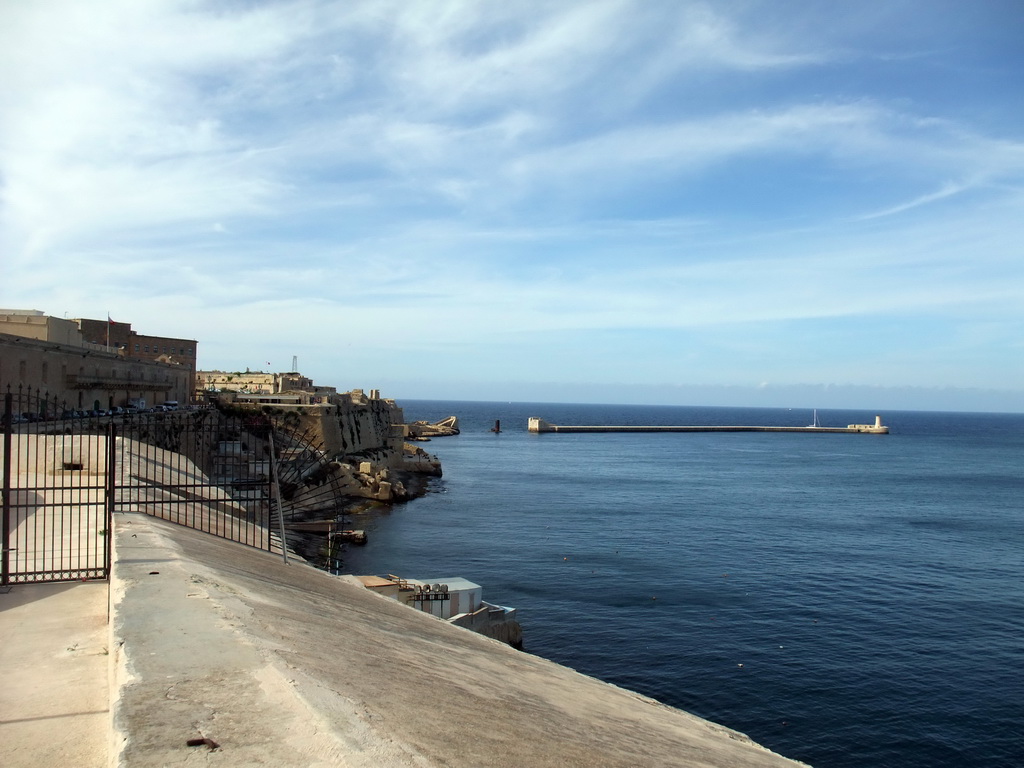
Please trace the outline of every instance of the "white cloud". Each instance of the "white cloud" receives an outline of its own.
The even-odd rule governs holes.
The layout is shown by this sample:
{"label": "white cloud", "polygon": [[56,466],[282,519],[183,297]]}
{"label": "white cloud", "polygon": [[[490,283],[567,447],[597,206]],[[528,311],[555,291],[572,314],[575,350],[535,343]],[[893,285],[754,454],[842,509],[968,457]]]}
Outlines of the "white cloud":
{"label": "white cloud", "polygon": [[43,251],[74,244],[77,239],[203,218],[257,213],[270,195],[280,193],[280,184],[265,175],[253,160],[246,138],[224,127],[191,77],[221,76],[280,50],[289,39],[265,10],[221,18],[191,13],[174,3],[114,3],[97,4],[36,3],[4,8],[7,33],[0,33],[1,95],[7,105],[0,126],[1,219],[7,231],[28,244],[21,256],[34,258]]}
{"label": "white cloud", "polygon": [[862,215],[858,219],[867,220],[895,215],[914,208],[944,199],[962,192],[967,186],[962,184],[947,182],[938,191],[919,196],[912,200],[895,205],[882,210]]}
{"label": "white cloud", "polygon": [[[39,1],[0,8],[0,238],[8,304],[22,302],[88,316],[94,303],[155,325],[172,316],[198,336],[226,333],[247,347],[299,338],[329,346],[340,333],[358,333],[365,353],[386,338],[411,350],[616,332],[681,334],[719,340],[758,336],[758,345],[787,343],[752,329],[858,318],[941,316],[986,348],[1012,337],[1005,323],[978,315],[982,306],[1018,319],[1023,280],[1019,256],[1024,141],[1015,125],[983,129],[970,112],[927,108],[925,99],[900,98],[849,65],[879,58],[868,28],[855,33],[825,26],[805,8],[782,19],[770,5],[605,1],[492,5],[464,2],[288,2],[242,5],[120,0],[68,3]],[[239,319],[246,316],[278,320],[266,335]],[[661,372],[666,358],[653,356],[646,363]]]}

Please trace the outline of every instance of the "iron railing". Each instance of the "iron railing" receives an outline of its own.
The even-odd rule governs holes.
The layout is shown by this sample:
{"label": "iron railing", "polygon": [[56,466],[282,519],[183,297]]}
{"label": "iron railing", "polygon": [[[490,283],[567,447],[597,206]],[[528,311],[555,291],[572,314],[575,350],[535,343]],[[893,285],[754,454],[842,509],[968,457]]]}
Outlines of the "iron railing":
{"label": "iron railing", "polygon": [[112,443],[105,432],[107,425],[93,417],[72,429],[61,404],[34,391],[21,389],[3,393],[2,516],[0,523],[0,585],[21,582],[77,580],[107,578],[110,565],[110,516],[108,467],[113,466]]}
{"label": "iron railing", "polygon": [[[133,409],[83,414],[37,392],[22,389],[5,392],[3,420],[2,551],[1,583],[106,578],[110,568],[109,533],[118,513],[140,512],[287,557],[286,527],[294,521],[339,519],[345,498],[328,457],[313,433],[299,429],[296,419],[282,418],[266,409],[226,412],[211,408],[140,412]],[[325,559],[336,558],[332,538]]]}
{"label": "iron railing", "polygon": [[114,512],[140,512],[257,548],[285,553],[282,520],[274,488],[276,467],[270,449],[274,425],[260,413],[243,417],[227,415],[213,408],[139,414],[116,420],[112,427],[119,458],[113,484]]}

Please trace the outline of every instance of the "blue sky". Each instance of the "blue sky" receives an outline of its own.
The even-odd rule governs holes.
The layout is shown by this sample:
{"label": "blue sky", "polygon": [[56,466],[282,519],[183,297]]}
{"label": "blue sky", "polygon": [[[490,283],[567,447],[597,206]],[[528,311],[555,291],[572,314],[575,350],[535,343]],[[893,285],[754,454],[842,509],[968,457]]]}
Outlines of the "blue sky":
{"label": "blue sky", "polygon": [[1024,7],[1018,2],[695,2],[658,0],[561,2],[233,2],[96,0],[0,4],[0,306],[131,322],[142,333],[197,338],[203,368],[285,370],[296,355],[303,373],[343,389],[373,387],[400,398],[577,401],[1024,411]]}

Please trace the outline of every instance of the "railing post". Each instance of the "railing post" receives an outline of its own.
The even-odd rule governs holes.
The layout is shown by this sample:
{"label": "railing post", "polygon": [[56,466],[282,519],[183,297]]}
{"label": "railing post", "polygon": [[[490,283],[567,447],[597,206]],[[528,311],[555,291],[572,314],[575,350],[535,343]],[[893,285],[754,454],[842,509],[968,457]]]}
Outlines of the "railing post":
{"label": "railing post", "polygon": [[105,519],[105,533],[103,537],[104,555],[104,567],[107,579],[111,578],[113,523],[113,509],[115,504],[117,485],[116,481],[117,465],[117,449],[116,445],[117,433],[117,428],[112,419],[108,427],[107,450],[107,469]]}
{"label": "railing post", "polygon": [[[271,476],[276,502],[279,524],[279,534],[281,538],[282,552],[284,563],[288,563],[286,532],[283,517],[283,506],[281,498],[276,455],[273,437],[273,426],[271,423],[268,427],[268,441],[270,450],[271,462]],[[270,532],[270,522],[268,519],[268,540]]]}
{"label": "railing post", "polygon": [[11,508],[11,472],[12,450],[12,410],[13,394],[9,391],[4,394],[3,431],[3,449],[2,500],[2,528],[0,546],[0,586],[7,587],[10,582],[10,548],[11,522],[10,518]]}

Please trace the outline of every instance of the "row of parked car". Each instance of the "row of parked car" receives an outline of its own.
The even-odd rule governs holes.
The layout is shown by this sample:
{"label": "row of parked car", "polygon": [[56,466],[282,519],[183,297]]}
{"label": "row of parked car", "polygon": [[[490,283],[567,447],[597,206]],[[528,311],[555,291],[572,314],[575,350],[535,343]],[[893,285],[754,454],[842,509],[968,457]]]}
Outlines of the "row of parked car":
{"label": "row of parked car", "polygon": [[110,409],[89,410],[67,409],[59,413],[45,414],[26,412],[13,414],[11,421],[15,424],[62,420],[116,416],[126,416],[141,413],[159,413],[179,410],[178,405],[157,405],[150,408],[141,409],[131,406],[116,406]]}

